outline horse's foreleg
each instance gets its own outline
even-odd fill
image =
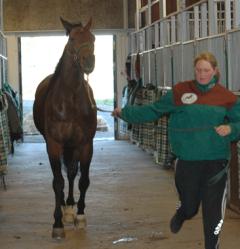
[[[89,174],[89,170],[90,162],[87,164],[85,164],[80,166],[81,168],[80,170],[81,174],[79,182],[80,197],[78,203],[78,210],[77,214],[84,214],[85,204],[85,200],[86,192],[90,184]]]
[[[85,204],[85,200],[86,192],[88,188],[90,183],[89,176],[89,170],[90,162],[87,164],[85,164],[80,166],[81,170],[81,176],[79,182],[80,197],[77,204],[78,211],[77,212],[77,216],[75,220],[75,226],[78,228],[82,228],[86,227],[86,219],[84,214]]]
[[[66,201],[66,203],[68,206],[72,206],[76,203],[75,202],[73,194],[74,184],[74,180],[77,174],[78,170],[78,163],[76,157],[74,148],[70,147],[65,147],[63,153],[63,158],[64,164],[66,168],[67,172],[67,176],[69,184],[69,188],[68,197]]]
[[[72,162],[73,160],[69,161],[65,161],[65,164],[67,168],[67,175],[69,184],[69,188],[68,197],[66,201],[66,205],[64,209],[64,222],[71,223],[73,223],[76,217],[75,210],[74,212],[73,206],[75,205],[74,194],[73,196],[74,188],[74,180],[77,174],[78,168],[78,163],[76,162]]]
[[[65,206],[64,197],[64,179],[61,172],[61,165],[60,160],[55,160],[50,158],[50,162],[53,174],[53,189],[55,193],[55,206],[54,217],[55,221],[53,225],[52,237],[55,238],[61,238],[65,237],[64,231],[64,227],[62,222],[62,218],[63,214],[62,213],[61,206]]]
[[[86,192],[88,188],[90,183],[89,176],[89,169],[92,157],[93,151],[93,147],[92,143],[87,145],[86,145],[81,152],[80,159],[80,169],[81,175],[79,181],[80,198],[79,199],[77,205],[78,209],[77,214],[77,218],[75,223],[77,227],[81,228],[86,226],[86,222],[84,214],[85,204],[85,200]]]
[[[65,206],[64,195],[64,179],[62,175],[61,169],[60,152],[60,147],[55,144],[51,144],[51,147],[48,143],[48,151],[49,159],[51,167],[53,174],[53,188],[55,195],[55,204],[54,217],[55,221],[53,225],[52,236],[53,238],[60,239],[65,237],[64,228],[62,220],[63,213],[62,212],[61,206]],[[54,150],[50,149],[54,147]]]

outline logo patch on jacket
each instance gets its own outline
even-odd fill
[[[174,101],[176,106],[195,104],[214,106],[221,106],[227,108],[231,108],[237,101],[238,97],[234,94],[218,83],[212,88],[208,91],[206,92],[202,92],[198,89],[194,80],[190,81],[188,81],[180,82],[173,86],[173,91]]]
[[[181,98],[182,103],[187,104],[191,104],[197,101],[198,98],[196,94],[194,93],[184,93]]]

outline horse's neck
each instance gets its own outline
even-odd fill
[[[57,85],[56,87],[61,89],[63,92],[64,88],[69,90],[73,88],[74,92],[79,91],[83,91],[84,89],[84,82],[85,82],[83,73],[78,66],[67,56],[63,54],[63,56],[61,59],[61,64],[57,70],[55,72],[56,83]]]
[[[84,79],[84,75],[80,70],[78,66],[73,64],[68,58],[63,58],[63,60],[55,72],[57,74],[52,77],[55,77],[55,85],[54,87],[56,92],[61,93],[57,95],[54,96],[60,100],[65,101],[66,99],[73,98],[76,100],[74,101],[79,101],[79,108],[82,109],[86,110],[90,108],[90,109],[94,109],[95,108],[95,104],[91,91],[90,87],[88,84]],[[70,100],[69,104],[72,103]]]

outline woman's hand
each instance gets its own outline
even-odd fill
[[[121,108],[115,108],[111,115],[113,115],[111,116],[118,118],[116,117],[120,117],[121,112]]]
[[[230,134],[231,133],[231,129],[230,125],[221,125],[217,127],[215,127],[215,131],[221,136],[226,136]]]

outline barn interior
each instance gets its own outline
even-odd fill
[[[156,122],[130,126],[126,122],[112,117],[110,113],[116,106],[122,106],[127,102],[123,92],[127,84],[126,61],[131,66],[130,79],[137,81],[141,79],[141,89],[135,97],[135,104],[150,104],[168,91],[178,82],[194,77],[192,62],[198,52],[209,50],[214,53],[218,59],[222,82],[227,89],[239,97],[239,72],[238,68],[240,55],[239,45],[240,35],[240,0],[138,0],[90,1],[77,0],[50,0],[40,1],[0,0],[0,79],[1,93],[7,90],[13,93],[18,120],[13,120],[22,135],[14,140],[14,153],[11,155],[10,128],[6,124],[6,109],[1,109],[1,122],[0,199],[0,233],[1,249],[12,249],[73,249],[77,248],[92,249],[127,248],[149,249],[204,248],[202,228],[201,212],[193,219],[184,224],[184,228],[176,235],[169,231],[169,222],[175,211],[178,200],[177,191],[174,184],[174,159],[170,151],[167,131],[168,125],[168,117],[163,117]],[[42,70],[44,61],[38,60],[39,53],[49,62],[53,48],[48,48],[48,42],[34,50],[28,42],[23,50],[24,38],[55,37],[62,47],[55,46],[60,56],[67,38],[59,17],[74,23],[81,21],[85,25],[92,16],[92,32],[97,37],[110,37],[111,45],[106,47],[111,54],[109,67],[106,72],[100,71],[94,80],[101,86],[95,89],[94,95],[99,96],[110,88],[112,92],[110,97],[96,99],[98,105],[107,112],[98,111],[98,128],[94,141],[94,152],[90,170],[90,184],[86,197],[86,205],[87,227],[83,230],[74,229],[73,225],[65,225],[66,239],[56,241],[51,238],[54,206],[54,193],[52,189],[52,174],[43,137],[38,132],[32,120],[32,107],[25,106],[24,91],[31,92],[34,99],[35,89],[31,87],[39,81],[24,83],[28,75]],[[240,239],[239,225],[240,215],[240,176],[239,151],[240,142],[232,142],[230,166],[228,176],[228,197],[224,224],[221,234],[221,248],[239,249]],[[96,54],[100,64],[108,65],[106,55]],[[28,68],[24,66],[29,54],[36,59]],[[111,75],[108,86],[103,80]],[[79,193],[76,181],[75,193],[76,199]],[[63,43],[59,37],[65,37]]]

